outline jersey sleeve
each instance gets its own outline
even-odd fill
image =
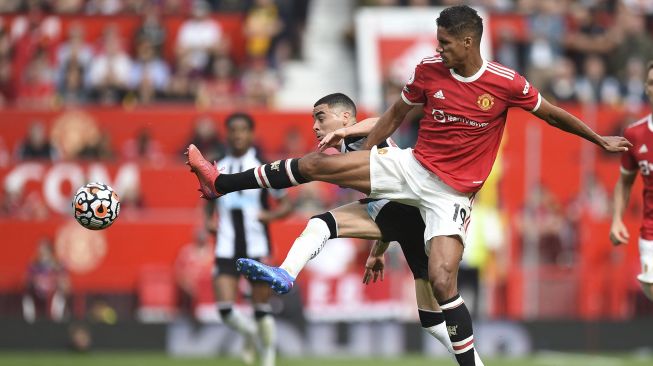
[[[528,111],[535,112],[540,107],[541,101],[541,96],[538,90],[526,80],[523,76],[516,72],[513,80],[510,81],[511,85],[510,89],[511,93],[507,104],[512,107],[519,107]]]
[[[633,154],[633,149],[629,149],[628,151],[621,153],[621,172],[627,174],[631,174],[636,173],[639,167],[636,159]],[[628,139],[629,141],[633,141],[633,136],[627,128],[624,133],[624,137]]]
[[[424,68],[421,63],[416,66],[414,71],[407,82],[402,90],[401,96],[405,103],[409,105],[423,105],[426,101],[424,90],[424,76],[423,78]]]

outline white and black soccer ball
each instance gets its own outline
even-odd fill
[[[74,217],[85,228],[93,230],[99,230],[104,229],[112,225],[119,215],[120,207],[119,197],[112,188],[105,184],[96,182],[87,184],[78,189],[74,196],[72,204],[74,211]]]

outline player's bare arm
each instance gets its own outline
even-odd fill
[[[608,152],[622,152],[627,151],[632,145],[626,138],[619,136],[600,136],[579,119],[561,108],[553,105],[543,97],[541,104],[538,110],[532,113],[549,124],[564,131],[577,135],[587,140],[600,146]]]
[[[336,147],[347,137],[352,137],[367,136],[373,127],[378,122],[379,117],[372,117],[358,122],[353,125],[344,127],[328,133],[319,143],[318,146],[319,151],[323,151],[330,147]]]
[[[368,150],[385,140],[399,127],[408,113],[413,107],[405,102],[400,98],[381,116],[369,133],[365,144],[363,148]]]
[[[629,238],[629,233],[623,221],[623,216],[629,201],[631,190],[637,175],[637,171],[631,172],[622,172],[615,186],[613,197],[613,203],[614,209],[610,232],[610,239],[613,245],[620,245],[628,242]]]

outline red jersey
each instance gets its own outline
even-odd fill
[[[640,232],[641,237],[646,240],[653,240],[653,174],[650,173],[653,169],[653,119],[650,115],[627,127],[624,132],[624,136],[634,145],[628,151],[623,153],[621,159],[621,168],[623,173],[628,173],[635,174],[638,169],[642,177],[644,186],[643,193],[643,220]]]
[[[541,97],[538,91],[523,77],[514,71],[494,62],[484,61],[482,67],[475,75],[468,77],[460,76],[443,64],[440,55],[424,59],[416,66],[414,74],[401,92],[403,100],[410,105],[423,105],[424,116],[421,120],[414,155],[423,166],[434,173],[450,186],[460,192],[469,193],[478,191],[489,174],[496,157],[504,128],[508,107],[520,107],[534,112],[540,106]]]

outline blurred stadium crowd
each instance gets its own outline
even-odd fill
[[[45,108],[60,105],[177,102],[217,107],[240,105],[244,106],[273,107],[275,94],[283,85],[283,66],[289,60],[302,58],[302,31],[306,24],[310,0],[257,0],[243,1],[221,0],[7,0],[0,3],[0,12],[11,16],[0,21],[0,104]],[[653,57],[651,26],[653,7],[650,2],[633,0],[536,1],[532,0],[479,0],[465,2],[486,7],[492,17],[492,47],[496,60],[524,74],[548,96],[560,102],[571,102],[639,105],[644,100],[642,78],[645,62]],[[89,37],[82,19],[89,16],[138,19],[134,33],[128,34],[120,29],[120,23],[109,21],[98,37]],[[453,0],[360,0],[357,6],[409,6],[450,5],[462,2]],[[238,17],[241,21],[244,45],[231,45],[232,39],[222,24],[220,16]],[[387,95],[394,96],[405,80],[386,80]],[[170,18],[182,19],[179,28],[165,21]],[[244,48],[244,58],[235,54],[238,47]],[[64,21],[72,23],[64,34],[62,25]],[[351,43],[351,37],[345,37],[341,41]]]

